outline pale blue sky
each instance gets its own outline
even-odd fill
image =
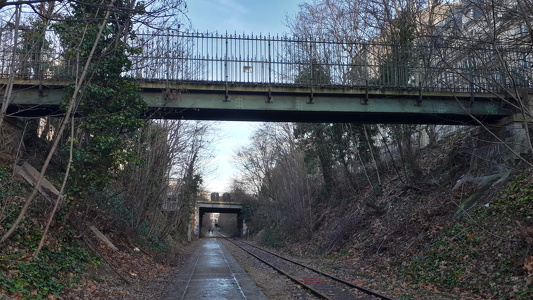
[[[261,1],[247,0],[191,0],[187,2],[188,10],[187,14],[194,28],[202,32],[207,32],[233,33],[260,34],[258,33],[275,35],[289,32],[285,25],[286,15],[293,15],[297,12],[299,3],[303,2],[303,0],[266,0]]]
[[[191,0],[187,2],[188,10],[187,15],[194,29],[201,32],[235,33],[244,34],[282,35],[290,32],[285,25],[287,14],[292,16],[298,11],[298,4],[305,0],[266,0],[261,1],[243,0]],[[215,145],[214,158],[211,162],[215,167],[204,179],[204,186],[208,192],[217,192],[221,194],[229,191],[231,181],[237,173],[233,161],[235,150],[246,145],[253,130],[257,123],[243,122],[220,122],[220,141]]]

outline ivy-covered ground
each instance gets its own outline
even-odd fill
[[[158,299],[165,288],[171,282],[180,258],[178,249],[165,248],[165,245],[155,245],[121,228],[109,214],[95,208],[88,209],[85,213],[93,215],[91,224],[76,223],[63,225],[58,222],[52,225],[43,248],[37,257],[33,257],[43,233],[47,217],[51,207],[51,201],[40,197],[34,203],[14,235],[0,246],[0,299]],[[13,174],[8,162],[0,165],[0,235],[4,234],[17,216],[18,212],[31,188],[25,181]],[[90,224],[100,229],[114,228],[105,234],[117,246],[118,250],[113,250],[89,230]],[[4,157],[0,157],[0,161],[6,162]]]
[[[58,295],[64,289],[81,283],[81,276],[88,267],[99,263],[99,259],[86,250],[85,245],[75,238],[75,232],[67,228],[56,229],[48,238],[38,257],[33,257],[42,235],[44,221],[42,217],[45,213],[44,209],[46,205],[32,207],[27,217],[21,223],[15,235],[4,244],[0,246],[0,295],[9,295],[13,297],[28,299],[42,299],[52,295]],[[12,177],[12,170],[0,165],[0,233],[3,234],[18,215],[16,209],[22,207],[29,188],[26,183],[16,177]],[[45,201],[43,198],[38,201]]]
[[[533,298],[533,253],[531,247],[533,240],[533,171],[522,171],[514,178],[509,181],[495,199],[480,206],[469,214],[457,219],[456,224],[446,228],[435,238],[431,242],[427,249],[411,260],[402,270],[404,274],[417,282],[428,283],[436,283],[443,287],[458,287],[486,297],[529,299]]]

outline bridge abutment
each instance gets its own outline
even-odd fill
[[[520,170],[521,166],[532,163],[533,151],[531,136],[531,132],[533,132],[533,121],[525,114],[517,114],[500,120],[497,124],[481,126],[471,131],[469,148],[471,149],[470,165],[466,174],[462,175],[460,179],[456,182],[452,190],[454,197],[461,199],[460,208],[456,213],[461,213],[479,203],[484,203],[483,193],[494,185],[505,180],[510,175],[513,170]]]
[[[517,106],[521,107],[521,112],[509,116],[502,119],[496,124],[482,126],[472,131],[472,147],[473,151],[471,161],[470,170],[469,174],[475,177],[492,175],[507,172],[517,167],[521,161],[530,158],[533,153],[532,141],[533,123],[531,112],[533,112],[533,95],[532,91],[524,91],[519,92],[517,99]]]
[[[470,174],[475,177],[491,175],[506,172],[516,167],[521,161],[531,154],[531,138],[530,133],[533,129],[532,122],[519,121],[506,119],[497,125],[477,128],[472,133],[472,147],[473,151],[470,163]]]
[[[245,234],[244,227],[244,219],[241,211],[237,215],[237,234],[240,238],[241,237]]]
[[[0,128],[0,153],[6,153],[12,155],[16,155],[18,151],[20,146],[23,146],[22,142],[24,127],[24,122],[17,118],[5,116],[1,127]]]

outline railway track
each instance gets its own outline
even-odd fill
[[[335,300],[346,299],[362,300],[381,299],[392,300],[392,298],[383,295],[337,277],[282,256],[278,254],[245,242],[232,240],[224,237],[226,241],[231,243],[274,269],[319,298]]]

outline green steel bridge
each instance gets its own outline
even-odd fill
[[[429,40],[407,46],[372,43],[338,42],[267,36],[249,36],[189,33],[178,33],[155,36],[139,34],[131,43],[143,49],[143,54],[131,56],[132,68],[122,74],[135,79],[149,108],[142,117],[155,118],[214,120],[324,122],[431,124],[468,124],[493,123],[516,112],[512,99],[530,88],[533,61],[530,54],[531,49],[512,45],[505,47],[501,45],[471,48],[455,44],[444,47]],[[77,69],[75,61],[64,59],[59,41],[54,43],[54,33],[47,33],[52,46],[36,53],[21,53],[5,45],[0,46],[0,85],[6,86],[12,79],[13,91],[7,114],[20,117],[61,116],[59,105],[65,94],[65,87],[73,83]],[[9,32],[2,32],[2,44],[9,43]],[[7,88],[0,88],[0,96]]]

